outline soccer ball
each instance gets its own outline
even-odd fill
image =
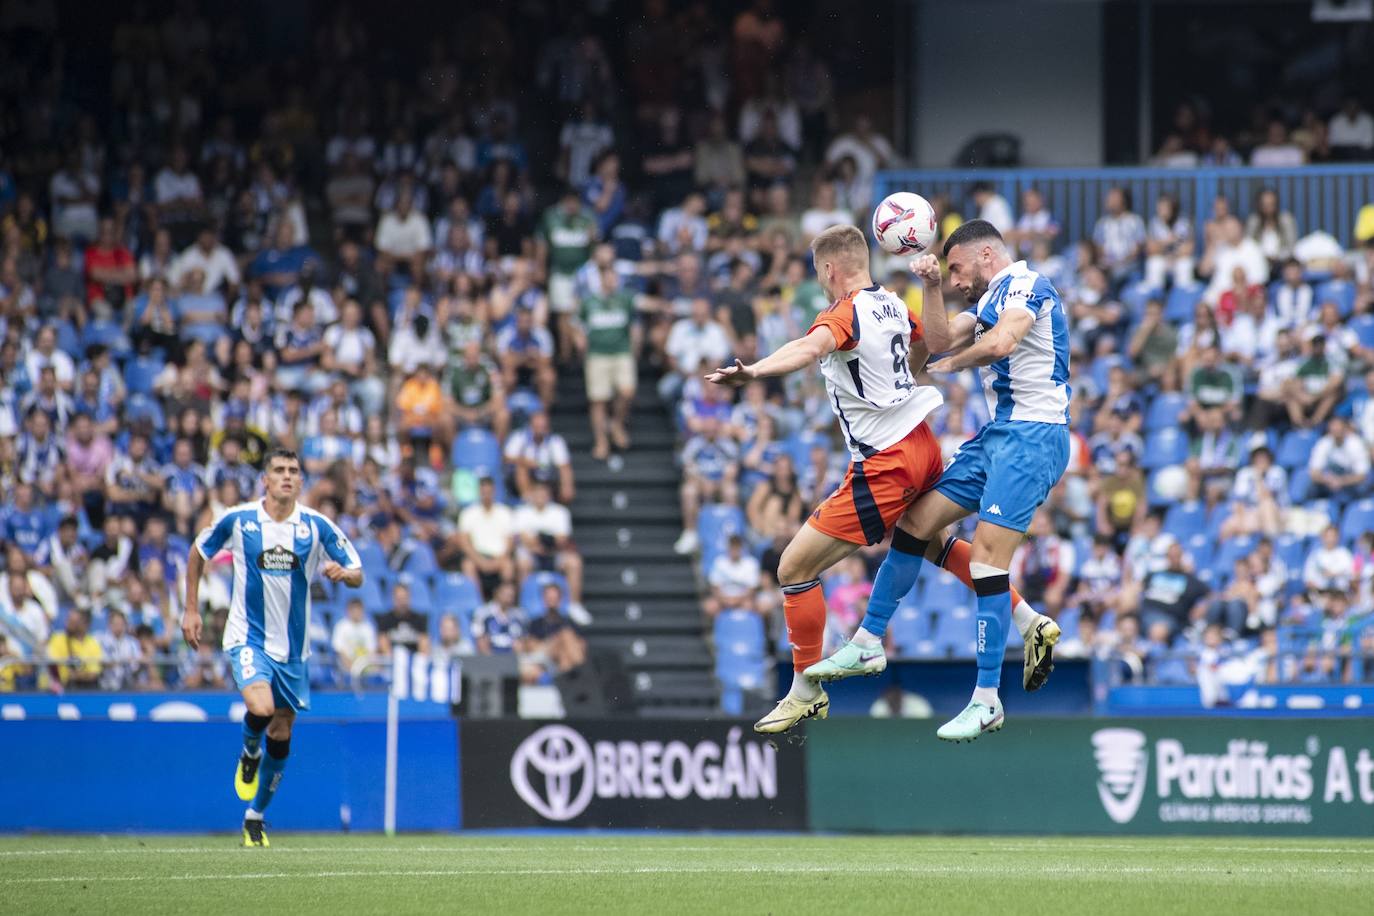
[[[918,254],[926,251],[935,242],[937,231],[935,215],[929,202],[920,195],[910,192],[895,192],[884,199],[874,211],[872,223],[873,235],[882,249],[892,255]]]

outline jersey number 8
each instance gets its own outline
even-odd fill
[[[902,334],[895,334],[891,339],[890,347],[893,357],[894,387],[904,390],[908,390],[914,387],[909,366],[909,350],[906,336]]]

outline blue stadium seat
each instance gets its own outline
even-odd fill
[[[459,615],[460,619],[466,621],[481,603],[481,596],[477,584],[472,580],[458,572],[438,572],[431,577],[431,588],[438,606],[443,612],[452,612]]]
[[[501,445],[491,431],[478,427],[470,427],[455,435],[452,449],[453,461],[456,468],[462,468],[476,471],[480,470],[498,476],[501,468]]]
[[[1302,465],[1289,470],[1288,492],[1290,504],[1299,505],[1305,502],[1311,485],[1310,474],[1306,466]]]
[[[1221,543],[1210,565],[1215,574],[1220,581],[1229,581],[1235,562],[1253,552],[1259,539],[1254,534],[1231,538]]]
[[[1369,531],[1374,531],[1374,499],[1366,498],[1350,504],[1346,507],[1341,519],[1341,539],[1348,546],[1353,546],[1359,536]]]
[[[731,534],[743,534],[747,528],[746,520],[743,512],[738,506],[721,503],[704,505],[699,512],[697,531],[704,553],[708,545],[717,546],[723,551],[725,544]]]
[[[368,614],[374,615],[386,612],[390,607],[390,598],[388,590],[384,588],[385,579],[365,574],[364,582],[356,594],[361,599]]]
[[[165,413],[159,401],[145,393],[137,393],[129,396],[125,404],[124,412],[126,420],[131,421],[142,418],[147,418],[151,423],[154,429],[165,429],[166,425]]]
[[[1315,430],[1305,429],[1292,429],[1281,439],[1276,459],[1277,463],[1289,470],[1300,467],[1306,467],[1311,452],[1321,434]]]
[[[1355,317],[1349,322],[1349,326],[1356,334],[1361,345],[1367,348],[1374,348],[1374,315],[1365,314]]]
[[[1061,629],[1061,639],[1069,639],[1076,638],[1079,632],[1079,624],[1082,616],[1079,607],[1063,609],[1056,620]]]
[[[1125,365],[1126,361],[1121,354],[1109,354],[1097,358],[1090,365],[1090,376],[1098,391],[1107,391],[1110,373],[1111,369]]]
[[[521,583],[519,599],[520,605],[532,619],[543,614],[542,590],[548,583],[557,584],[560,588],[562,597],[560,607],[561,611],[566,615],[570,602],[568,584],[566,579],[561,573],[548,571],[534,572]]]
[[[1179,324],[1191,322],[1197,302],[1202,298],[1204,287],[1200,285],[1193,286],[1176,286],[1171,290],[1165,303],[1165,319],[1172,323]]]
[[[927,581],[920,599],[922,605],[931,612],[943,613],[950,607],[970,604],[973,594],[963,583],[950,573],[942,569],[921,577]]]
[[[1167,510],[1164,521],[1163,530],[1185,544],[1193,535],[1204,533],[1207,529],[1207,507],[1199,499],[1175,504]]]
[[[543,410],[544,406],[538,395],[533,391],[523,388],[519,388],[509,394],[507,398],[507,408],[512,416],[513,427],[521,427],[529,416]]]
[[[1214,549],[1212,540],[1206,533],[1194,535],[1183,542],[1184,549],[1193,560],[1195,568],[1199,570],[1210,568]]]
[[[762,656],[740,655],[729,651],[717,653],[715,672],[717,678],[726,689],[749,690],[756,690],[765,686],[767,673],[766,659]]]
[[[391,572],[385,553],[375,540],[368,539],[355,546],[358,551],[365,578],[383,578],[389,576]]]
[[[56,335],[56,348],[68,354],[80,354],[82,350],[79,336],[73,324],[65,319],[54,324]]]
[[[1309,547],[1309,542],[1307,538],[1291,534],[1283,534],[1274,539],[1275,556],[1285,564],[1291,574],[1294,569],[1300,570],[1305,562]]]
[[[725,610],[716,616],[713,626],[713,639],[717,653],[728,653],[748,658],[761,659],[766,652],[766,639],[763,619],[760,615],[742,610]]]
[[[1147,470],[1154,470],[1171,465],[1184,463],[1189,455],[1189,444],[1187,436],[1178,428],[1163,428],[1151,432],[1146,441],[1144,454],[1141,460],[1142,467]]]
[[[1327,302],[1335,302],[1342,317],[1349,317],[1352,313],[1357,291],[1354,283],[1341,280],[1333,280],[1321,284],[1314,290],[1314,304],[1319,307]]]
[[[127,362],[124,369],[124,377],[125,385],[129,394],[148,394],[152,392],[154,379],[162,370],[165,364],[163,359],[153,356],[147,356],[140,355],[134,357]]]
[[[810,465],[810,453],[813,446],[820,445],[829,450],[831,446],[829,438],[824,434],[811,430],[806,430],[795,434],[786,441],[786,448],[795,468],[800,469]]]
[[[1147,432],[1152,432],[1165,428],[1177,428],[1181,416],[1188,406],[1188,398],[1180,393],[1168,392],[1157,395],[1150,403],[1144,421],[1144,427]]]
[[[412,606],[416,612],[431,615],[431,628],[437,627],[437,611],[441,610],[436,603],[427,576],[403,574],[396,578],[397,583],[407,586],[410,590]]]
[[[433,550],[428,543],[416,542],[402,566],[402,573],[411,575],[428,577],[439,571],[438,565]]]
[[[914,602],[903,601],[898,607],[890,621],[889,633],[896,655],[915,656],[921,643],[930,641],[930,614],[924,611]]]

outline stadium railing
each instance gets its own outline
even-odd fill
[[[970,217],[977,213],[970,194],[976,183],[989,182],[1018,212],[1021,192],[1033,187],[1043,194],[1047,208],[1061,226],[1060,243],[1090,238],[1097,219],[1101,216],[1104,196],[1112,186],[1130,190],[1133,210],[1148,221],[1159,194],[1175,194],[1182,210],[1197,228],[1211,217],[1214,198],[1222,194],[1229,200],[1231,211],[1243,219],[1249,214],[1257,192],[1267,187],[1277,191],[1281,209],[1293,213],[1301,234],[1319,229],[1332,234],[1342,245],[1350,246],[1359,208],[1374,201],[1374,165],[1342,164],[1273,169],[1243,167],[1188,169],[1154,168],[932,170],[897,170],[880,172],[875,180],[878,199],[897,190],[916,190],[928,198],[947,194],[953,208]]]

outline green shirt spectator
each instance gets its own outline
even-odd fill
[[[628,354],[631,349],[631,328],[635,312],[635,296],[626,290],[616,290],[605,296],[587,296],[581,303],[581,319],[586,332],[588,353],[598,355],[611,355]]]

